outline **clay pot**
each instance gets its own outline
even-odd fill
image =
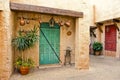
[[[101,51],[95,51],[95,55],[97,56],[101,54]]]
[[[26,22],[28,24],[31,22],[27,19]]]
[[[38,19],[38,22],[41,23],[42,23],[41,19]]]
[[[29,67],[27,67],[21,66],[20,69],[20,73],[23,75],[25,75],[29,73]]]
[[[65,24],[61,21],[57,24],[59,24],[59,26],[63,26]]]
[[[65,21],[65,25],[68,27],[70,27],[70,21],[66,22]]]
[[[20,25],[23,26],[25,25],[25,21],[22,16],[20,20]]]

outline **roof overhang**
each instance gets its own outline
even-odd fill
[[[83,18],[83,12],[80,12],[69,10],[60,9],[47,7],[40,6],[25,4],[15,3],[11,2],[10,5],[10,9],[14,11],[20,11],[33,12],[41,13],[48,14],[60,15],[65,16],[69,16],[79,18]]]

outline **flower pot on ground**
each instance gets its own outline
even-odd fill
[[[23,62],[21,66],[20,67],[20,73],[23,75],[25,75],[29,73],[29,69],[33,67],[34,67],[34,61],[33,60],[29,58],[28,60],[24,61]]]
[[[94,54],[97,55],[101,55],[101,54],[103,48],[102,43],[98,42],[94,42],[93,45]]]
[[[12,43],[15,48],[19,51],[21,52],[21,57],[20,57],[16,60],[15,65],[16,65],[18,70],[20,70],[21,74],[27,74],[29,72],[29,69],[33,64],[34,62],[22,53],[24,52],[24,51],[34,46],[37,41],[38,41],[37,29],[35,26],[33,29],[26,31],[21,31],[17,32],[19,33],[17,37],[12,40]],[[25,72],[25,69],[28,70],[28,71]],[[27,69],[24,67],[29,67]],[[23,73],[24,71],[25,73]]]
[[[101,51],[95,51],[95,55],[98,55],[96,56],[101,55]]]
[[[20,66],[20,73],[23,75],[25,75],[29,73],[29,67],[25,66]]]
[[[19,56],[15,62],[15,66],[22,75],[25,75],[29,73],[29,69],[33,67],[34,67],[34,61],[33,60],[29,58],[26,60],[24,60],[20,57]]]

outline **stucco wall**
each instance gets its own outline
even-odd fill
[[[3,10],[4,9],[3,0],[0,0],[0,10]]]
[[[90,0],[89,3],[95,5],[96,7],[96,22],[102,21],[106,20],[120,17],[120,13],[119,15],[120,11],[120,4],[119,6],[120,0]]]
[[[3,28],[2,30],[3,27],[0,28],[0,38],[1,38],[0,41],[0,53],[3,53],[2,49],[4,48],[3,45],[3,41],[4,37],[3,39],[3,34],[1,34],[3,32]],[[2,73],[3,63],[3,57],[0,58],[0,79],[2,77]],[[3,19],[2,12],[0,12],[0,26],[4,26],[3,25],[2,23]],[[2,54],[0,54],[0,56],[4,55]],[[1,46],[2,46],[2,47],[1,48]]]
[[[1,55],[0,62],[0,80],[8,80],[8,79],[10,76],[12,72],[13,68],[12,60],[13,62],[12,57],[13,57],[12,50],[11,41],[12,37],[13,33],[12,35],[13,29],[12,31],[13,24],[14,20],[13,22],[14,18],[13,20],[14,16],[12,15],[15,13],[10,12],[9,5],[9,0],[6,0],[5,4],[4,2],[3,4],[4,8],[0,13],[0,57]]]

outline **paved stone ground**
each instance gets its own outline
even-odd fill
[[[12,75],[10,80],[120,80],[120,60],[115,58],[100,56],[90,56],[90,69],[88,70],[78,70],[74,68],[74,65],[70,66],[69,65],[61,67],[53,68],[37,69],[31,72],[27,75],[25,75],[23,76],[18,73],[16,73]]]

